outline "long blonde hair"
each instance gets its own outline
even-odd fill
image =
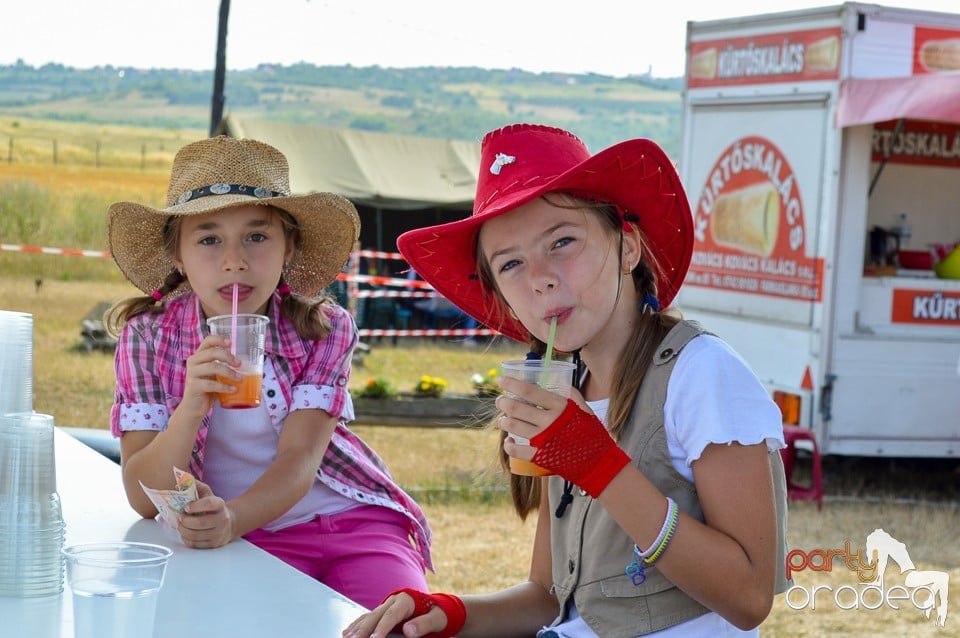
[[[617,440],[627,425],[636,395],[661,341],[679,320],[677,315],[652,308],[644,302],[640,302],[637,311],[639,317],[635,324],[636,328],[627,338],[614,369],[607,420],[609,432]],[[509,475],[511,498],[516,512],[522,520],[540,506],[542,480],[536,477],[509,474],[509,458],[502,446],[506,433],[501,432],[499,458],[501,466]],[[622,237],[624,219],[618,208],[609,204],[560,193],[543,196],[553,206],[582,210],[598,216],[613,239]],[[640,300],[646,295],[657,296],[657,275],[661,266],[652,257],[644,234],[639,230],[642,247],[642,258],[632,272],[632,281]],[[491,315],[502,317],[510,310],[496,285],[490,266],[478,245],[476,251],[478,272],[482,284],[492,291],[495,308]],[[546,349],[545,343],[531,336],[530,351],[543,356]]]
[[[318,340],[325,338],[333,327],[322,307],[336,305],[334,297],[324,294],[314,297],[307,297],[293,292],[281,295],[280,314],[292,322],[298,335],[305,339]],[[167,276],[155,295],[136,296],[121,300],[106,311],[103,320],[107,331],[115,337],[119,336],[124,326],[130,319],[145,313],[162,314],[166,308],[165,298],[186,282],[186,276],[174,268]],[[176,255],[179,249],[180,228],[183,222],[183,216],[170,216],[163,227],[163,249],[167,255]],[[299,249],[300,237],[296,220],[285,211],[269,206],[270,211],[280,216],[286,239],[294,242],[295,251]],[[282,274],[277,287],[285,283]]]

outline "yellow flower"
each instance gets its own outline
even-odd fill
[[[428,375],[423,375],[420,379],[419,383],[415,386],[416,393],[421,395],[435,397],[441,396],[448,384],[446,381],[438,377],[432,377]]]

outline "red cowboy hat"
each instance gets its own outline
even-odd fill
[[[464,220],[408,231],[397,238],[398,249],[420,276],[456,306],[479,321],[518,341],[527,341],[530,333],[514,317],[494,315],[493,292],[481,284],[476,265],[477,236],[482,223],[549,192],[566,192],[613,204],[640,227],[649,241],[649,248],[662,270],[657,282],[658,298],[661,308],[666,308],[675,296],[685,277],[693,251],[693,220],[686,196],[674,167],[660,147],[649,139],[633,139],[616,144],[592,156],[579,138],[563,129],[531,124],[514,124],[488,133],[482,141],[480,171],[472,216]]]

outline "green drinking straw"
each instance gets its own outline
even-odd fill
[[[544,360],[541,383],[546,386],[547,376],[547,370],[549,367],[552,360],[553,348],[557,324],[557,317],[555,314],[552,318],[549,331]]]

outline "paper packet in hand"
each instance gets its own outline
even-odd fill
[[[184,511],[184,506],[188,503],[198,499],[196,483],[192,474],[175,467],[173,469],[176,482],[176,490],[158,490],[150,488],[140,483],[142,488],[157,509],[162,523],[170,529],[178,530],[180,514]]]

